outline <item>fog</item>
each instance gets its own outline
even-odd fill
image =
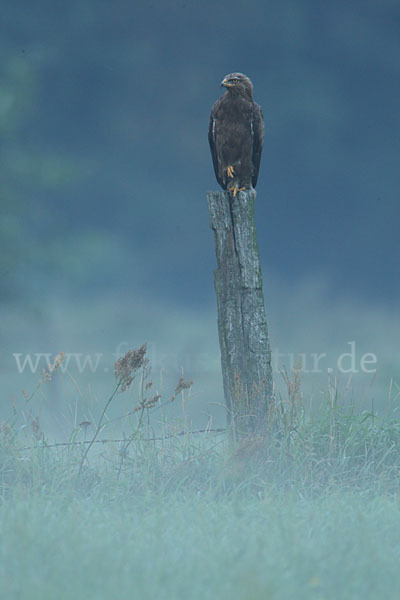
[[[77,418],[83,421],[89,404],[93,412],[99,411],[114,383],[114,362],[128,350],[147,343],[154,384],[161,395],[168,396],[182,373],[195,382],[187,409],[195,425],[202,426],[211,418],[217,427],[224,426],[223,391],[216,318],[216,302],[204,307],[184,306],[140,293],[127,292],[121,296],[107,291],[97,295],[95,303],[91,297],[74,298],[66,296],[48,296],[36,313],[19,306],[8,306],[3,318],[4,352],[2,417],[9,416],[14,402],[25,404],[23,390],[29,395],[42,377],[42,372],[60,351],[65,353],[63,372],[58,372],[56,378],[41,389],[40,397],[36,399],[46,426],[64,438],[70,434],[71,421],[65,420],[65,413],[70,404],[77,405]],[[386,411],[391,387],[392,410],[397,410],[399,399],[395,392],[399,379],[398,333],[400,324],[397,310],[380,305],[363,302],[361,298],[338,297],[326,282],[319,279],[296,286],[281,283],[264,268],[264,289],[272,354],[272,362],[276,394],[284,393],[285,387],[281,372],[299,369],[301,373],[301,389],[306,404],[316,409],[324,404],[328,384],[334,382],[343,398],[365,410]]]

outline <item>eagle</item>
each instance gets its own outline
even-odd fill
[[[256,188],[263,145],[264,131],[264,120],[261,108],[253,99],[253,86],[249,78],[241,73],[231,73],[224,77],[220,85],[226,88],[224,95],[212,106],[209,124],[208,136],[216,179],[223,189],[231,192],[234,196],[242,190]]]

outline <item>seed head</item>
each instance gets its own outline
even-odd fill
[[[125,391],[129,388],[135,377],[135,373],[149,362],[145,357],[148,345],[144,344],[138,349],[129,351],[122,357],[117,360],[115,364],[115,375],[121,387],[121,391]]]
[[[188,380],[186,381],[183,376],[181,376],[177,384],[174,392],[175,396],[181,392],[185,389],[191,388],[193,384],[193,380]]]

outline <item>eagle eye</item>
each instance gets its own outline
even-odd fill
[[[232,78],[231,81],[233,83],[238,83],[239,81],[239,79],[237,78]]]

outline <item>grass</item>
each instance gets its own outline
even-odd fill
[[[285,373],[286,391],[271,408],[269,430],[265,439],[255,437],[232,443],[226,434],[208,432],[173,435],[164,426],[157,440],[148,441],[148,424],[161,400],[152,401],[145,361],[138,366],[138,355],[131,355],[136,371],[123,364],[116,385],[128,382],[131,376],[142,372],[138,404],[133,413],[137,418],[122,442],[97,444],[107,415],[102,410],[91,438],[82,442],[81,431],[72,431],[70,445],[51,447],[36,418],[30,435],[5,422],[0,431],[0,597],[9,600],[86,599],[210,599],[229,598],[233,600],[370,599],[400,597],[400,505],[399,500],[400,466],[400,425],[388,415],[380,421],[373,412],[358,412],[343,402],[333,385],[327,391],[325,401],[317,415],[305,415],[297,372],[291,380]],[[167,403],[190,386],[181,379]]]
[[[400,515],[398,500],[386,497],[372,498],[337,492],[331,496],[305,501],[297,498],[266,495],[260,499],[198,497],[194,495],[165,497],[153,494],[136,502],[119,498],[110,503],[89,499],[37,496],[33,499],[19,498],[3,506],[1,536],[1,597],[12,599],[131,598],[192,599],[233,598],[237,599],[300,598],[398,598],[400,593],[399,555]]]

